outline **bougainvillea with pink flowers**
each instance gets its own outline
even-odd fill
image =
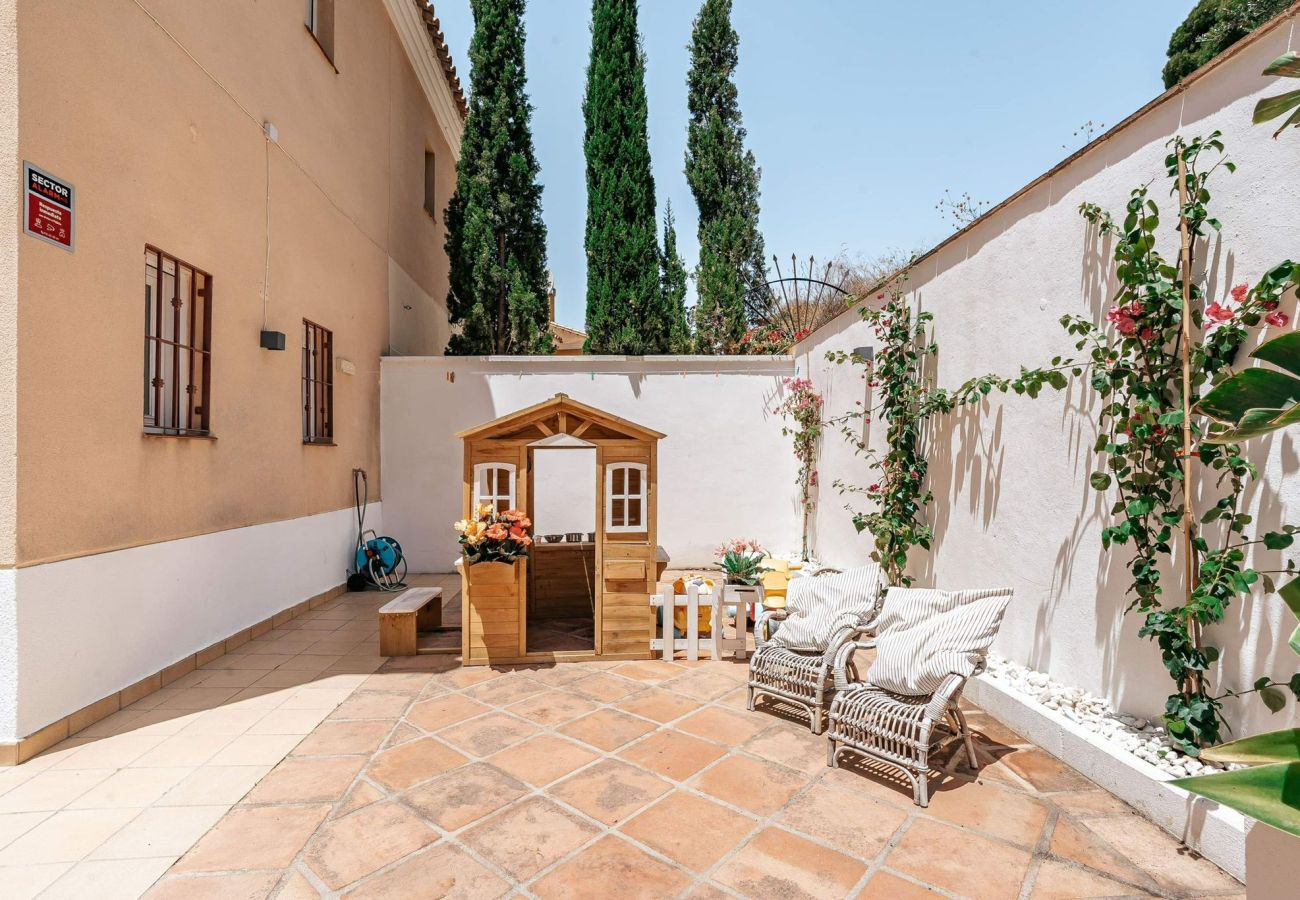
[[[792,425],[782,425],[782,435],[793,437],[793,450],[799,465],[797,483],[800,489],[802,516],[801,556],[805,559],[809,558],[808,524],[813,504],[812,493],[818,482],[816,463],[818,447],[823,429],[822,417],[823,397],[815,390],[811,380],[803,378],[785,378],[783,383],[786,393],[773,412],[791,421]]]
[[[1097,447],[1105,465],[1090,478],[1093,487],[1116,497],[1101,535],[1104,548],[1128,547],[1130,610],[1144,616],[1139,635],[1155,640],[1177,689],[1167,700],[1164,719],[1171,738],[1190,754],[1219,740],[1222,700],[1245,692],[1213,692],[1209,672],[1222,650],[1205,642],[1205,628],[1221,621],[1234,598],[1275,591],[1272,574],[1247,565],[1247,553],[1257,546],[1274,551],[1290,546],[1298,529],[1290,524],[1257,536],[1243,502],[1247,487],[1258,476],[1239,444],[1209,443],[1210,420],[1194,411],[1190,425],[1193,455],[1205,475],[1195,478],[1194,498],[1201,509],[1189,525],[1184,509],[1183,402],[1183,268],[1164,258],[1156,247],[1161,210],[1145,184],[1132,192],[1124,214],[1119,218],[1091,203],[1079,210],[1098,235],[1112,242],[1118,291],[1100,324],[1084,316],[1065,316],[1061,323],[1090,357],[1084,364],[1100,397]],[[1295,286],[1300,267],[1288,261],[1268,270],[1255,285],[1237,284],[1223,298],[1209,299],[1203,276],[1187,284],[1193,339],[1188,345],[1191,404],[1229,375],[1239,349],[1259,327],[1284,328],[1290,319],[1280,308],[1283,296]],[[1174,140],[1165,166],[1177,194],[1179,153],[1186,160],[1187,200],[1172,221],[1186,220],[1194,250],[1221,224],[1209,215],[1208,179],[1218,170],[1233,171],[1217,132],[1206,139]],[[1162,579],[1183,557],[1185,542],[1194,548],[1193,584],[1169,597]],[[1274,711],[1286,702],[1280,687],[1290,687],[1300,698],[1300,680],[1274,681],[1264,676],[1253,687]]]

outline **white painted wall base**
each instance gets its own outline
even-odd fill
[[[1243,883],[1247,872],[1246,844],[1252,821],[1231,810],[1170,785],[1166,774],[1130,753],[1109,744],[1103,738],[992,678],[981,677],[970,680],[964,695],[997,720],[1060,759],[1138,810],[1147,818],[1181,840]]]
[[[16,730],[17,712],[17,645],[18,641],[17,620],[17,569],[0,569],[0,741],[6,740]]]
[[[0,741],[16,740],[282,610],[343,583],[354,547],[356,520],[352,509],[337,511],[0,572],[0,636],[17,635],[12,649],[0,638]],[[371,503],[366,524],[379,529],[382,522],[381,504]]]

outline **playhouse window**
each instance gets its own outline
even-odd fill
[[[637,532],[646,530],[645,512],[646,498],[647,465],[638,463],[622,463],[606,467],[606,532]]]
[[[474,502],[476,507],[480,504],[490,504],[498,513],[515,508],[515,479],[516,471],[514,465],[501,463],[485,463],[474,466],[475,481]]]

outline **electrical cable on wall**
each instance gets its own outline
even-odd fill
[[[268,310],[270,285],[271,231],[271,194],[270,171],[270,146],[272,142],[271,132],[274,127],[268,122],[263,125],[265,160],[265,246],[264,275],[262,293],[262,331],[267,329]]]

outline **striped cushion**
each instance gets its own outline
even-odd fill
[[[787,616],[773,636],[771,643],[794,650],[824,652],[836,632],[872,617],[880,591],[880,567],[873,563],[841,574],[831,576],[794,578],[789,584],[787,598]]]
[[[983,660],[996,635],[1012,593],[1010,588],[955,591],[890,587],[877,622],[877,656],[866,676],[869,684],[897,694],[919,696],[935,693],[949,674],[972,675]]]

